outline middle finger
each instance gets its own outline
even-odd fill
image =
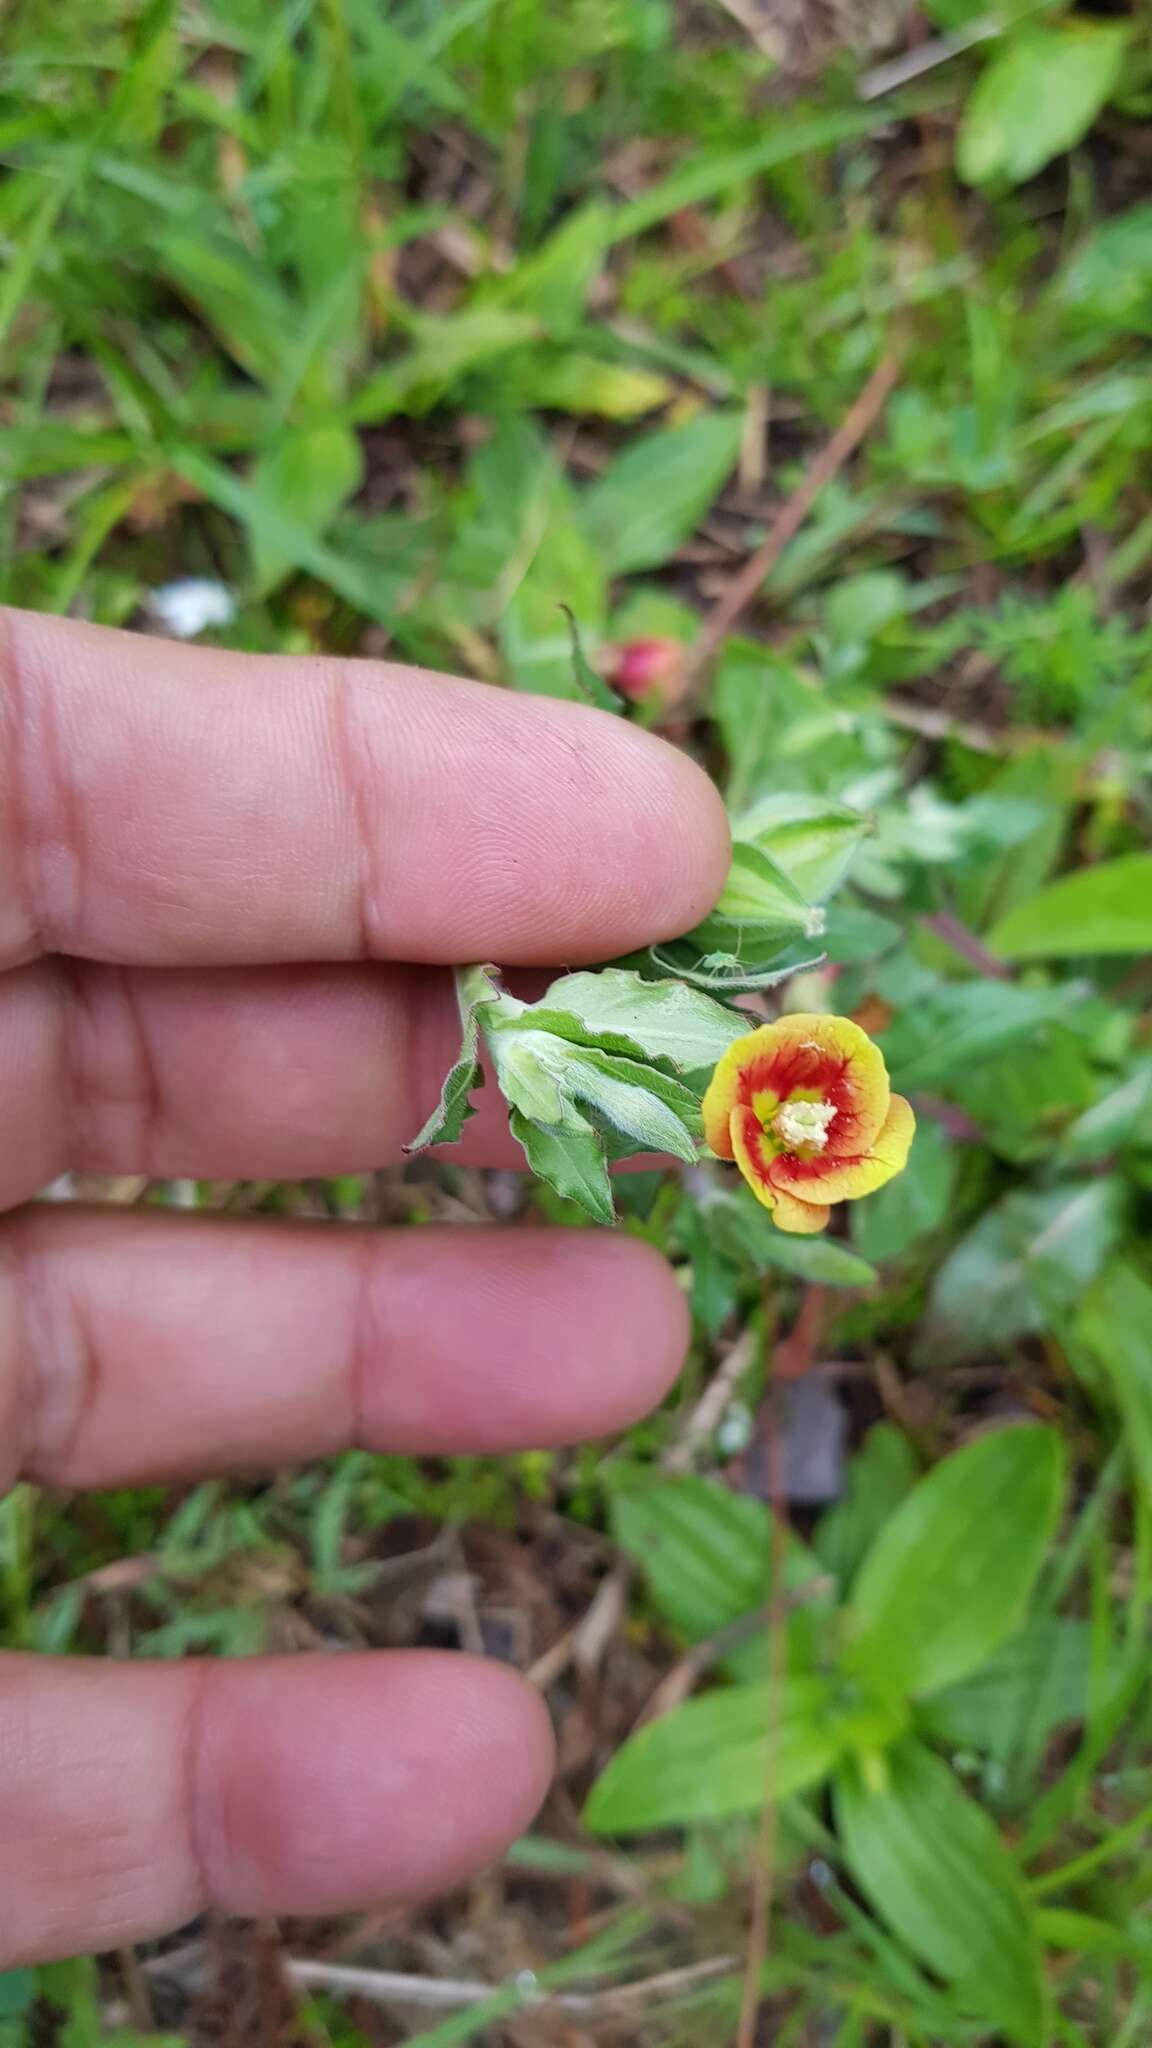
[[[667,1266],[648,1246],[605,1232],[426,1228],[384,1231],[139,1212],[97,1212],[43,1205],[17,1214],[0,1229],[0,1418],[25,1417],[0,1437],[0,1488],[18,1474],[66,1487],[107,1486],[233,1470],[269,1469],[358,1444],[376,1450],[436,1453],[503,1451],[566,1442],[620,1428],[657,1403],[680,1364],[688,1334],[683,1296]]]
[[[395,966],[283,967],[204,971],[135,969],[50,959],[0,976],[0,1209],[26,1199],[64,1170],[212,1178],[299,1178],[369,1170],[395,1160],[423,1122],[459,1049],[460,1024],[449,976],[442,970]],[[477,1096],[479,1113],[451,1156],[462,1163],[523,1166],[523,1156],[508,1134],[501,1099],[491,1085]]]

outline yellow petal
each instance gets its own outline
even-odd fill
[[[830,1207],[800,1200],[787,1191],[777,1189],[773,1219],[780,1230],[794,1234],[814,1234],[823,1230],[830,1221]]]
[[[759,1057],[774,1027],[768,1024],[734,1041],[717,1063],[703,1098],[702,1113],[706,1142],[717,1156],[730,1159],[735,1157],[729,1128],[732,1111],[736,1107],[742,1074]]]

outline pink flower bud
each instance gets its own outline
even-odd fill
[[[645,701],[655,698],[665,704],[674,703],[683,692],[685,647],[681,641],[668,636],[635,637],[605,649],[605,674],[609,684],[622,695],[636,701]]]

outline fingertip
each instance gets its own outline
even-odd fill
[[[496,1857],[528,1826],[547,1793],[554,1761],[553,1735],[544,1702],[517,1673],[485,1660],[434,1652],[399,1652],[235,1666],[213,1689],[217,1696],[200,1763],[200,1838],[209,1894],[226,1911],[240,1914],[337,1912],[390,1900],[409,1900],[445,1890]]]
[[[621,1430],[659,1404],[684,1359],[688,1333],[686,1304],[670,1268],[654,1250],[623,1233],[588,1229],[495,1231],[471,1228],[418,1233],[417,1247],[405,1245],[406,1232],[382,1240],[370,1288],[369,1343],[359,1391],[361,1440],[380,1448],[438,1453],[508,1451],[575,1442]]]
[[[652,940],[679,937],[708,915],[725,887],[731,859],[731,836],[727,813],[718,789],[707,774],[688,754],[640,728],[623,727],[630,740],[644,749],[635,786],[649,792],[649,813],[639,815],[638,824],[647,842],[651,888],[649,911]]]
[[[581,1394],[589,1409],[596,1406],[598,1431],[605,1434],[626,1428],[647,1415],[664,1399],[682,1367],[690,1339],[691,1323],[685,1295],[668,1260],[650,1245],[621,1231],[584,1231],[572,1233],[580,1242],[570,1277],[574,1298],[589,1303],[594,1299],[618,1304],[616,1315],[605,1318],[608,1327],[593,1324],[585,1350],[588,1374],[595,1383]]]

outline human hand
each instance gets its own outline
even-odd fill
[[[721,803],[692,764],[651,737],[599,713],[380,664],[230,655],[10,612],[0,634],[0,1209],[22,1203],[63,1170],[255,1178],[351,1173],[393,1160],[429,1110],[459,1038],[445,962],[577,964],[686,930],[709,908],[725,879],[728,840]],[[0,1481],[91,1488],[281,1465],[355,1444],[404,1452],[497,1451],[573,1440],[619,1427],[658,1401],[681,1360],[686,1326],[680,1291],[656,1254],[622,1235],[425,1229],[393,1233],[44,1206],[15,1210],[0,1226]],[[409,1653],[157,1665],[0,1656],[0,1966],[117,1946],[184,1922],[210,1905],[229,1914],[323,1913],[440,1890],[492,1856],[526,1825],[548,1785],[552,1744],[540,1699],[507,1668],[455,1655]],[[493,1165],[519,1161],[490,1089],[455,1156]]]

